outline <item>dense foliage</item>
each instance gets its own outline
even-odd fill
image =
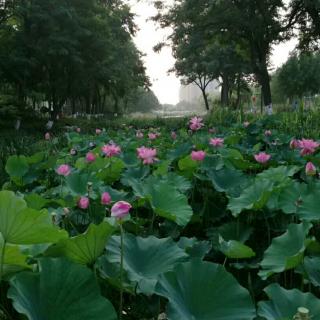
[[[48,133],[42,143],[42,149],[29,156],[15,155],[8,158],[5,168],[9,178],[0,192],[1,274],[1,307],[3,319],[91,319],[117,319],[117,310],[121,319],[159,319],[179,320],[183,319],[263,319],[272,320],[293,319],[300,307],[308,308],[311,319],[319,319],[320,298],[319,291],[319,216],[318,207],[319,185],[317,171],[320,164],[317,141],[301,139],[297,140],[279,129],[272,118],[241,124],[233,124],[226,131],[206,125],[197,117],[172,132],[158,128],[137,128],[126,126],[119,130],[97,128],[95,132],[83,133],[76,127],[60,141],[53,135]]]
[[[62,110],[72,112],[93,113],[120,112],[126,109],[129,100],[138,90],[149,86],[149,81],[146,76],[140,53],[135,46],[131,38],[137,31],[130,8],[122,1],[99,1],[95,0],[83,1],[51,1],[32,0],[12,2],[12,6],[4,7],[3,12],[7,12],[7,18],[0,21],[0,59],[1,91],[16,97],[16,106],[23,109],[28,106],[38,110],[50,112],[53,119]]]
[[[172,47],[176,62],[174,69],[176,74],[183,77],[183,81],[196,83],[203,92],[204,101],[208,109],[206,89],[212,79],[221,79],[221,104],[229,104],[228,100],[236,91],[238,106],[241,98],[241,89],[246,88],[245,83],[251,83],[253,75],[255,81],[261,86],[264,106],[269,106],[272,102],[272,96],[269,71],[273,45],[283,42],[292,38],[296,29],[300,35],[298,51],[311,52],[318,47],[320,32],[320,8],[319,1],[299,0],[284,1],[280,0],[268,0],[264,1],[248,0],[225,0],[221,1],[203,0],[182,0],[174,2],[173,6],[166,6],[166,1],[155,1],[159,14],[154,18],[164,28],[171,27],[171,32],[166,43]],[[156,49],[160,49],[165,43],[157,45]]]

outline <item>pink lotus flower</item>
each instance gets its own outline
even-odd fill
[[[224,144],[224,139],[222,138],[211,138],[210,141],[210,145],[214,146],[215,147],[222,147]]]
[[[203,161],[206,155],[207,154],[203,151],[192,151],[191,156],[192,160],[197,161]]]
[[[112,206],[111,211],[111,216],[117,218],[117,219],[121,219],[128,215],[130,210],[132,207],[128,202],[122,201],[118,201]]]
[[[199,117],[194,117],[190,119],[189,124],[189,128],[193,131],[197,131],[201,129],[204,125],[203,123],[203,119]]]
[[[86,156],[86,161],[90,163],[94,162],[96,159],[96,157],[94,153],[90,152],[88,152]]]
[[[177,139],[177,135],[175,131],[172,131],[171,133],[171,137],[174,141],[175,140]]]
[[[95,130],[95,131],[97,135],[100,135],[102,132],[102,130],[98,128]]]
[[[270,130],[266,130],[264,134],[266,135],[264,136],[271,136],[272,135],[272,131]]]
[[[250,124],[251,123],[247,121],[246,120],[243,124],[246,129]]]
[[[45,140],[50,140],[51,136],[49,132],[45,133]]]
[[[314,153],[319,146],[319,143],[313,140],[309,139],[301,139],[303,140],[298,140],[298,146],[301,150],[300,154],[303,156],[306,155],[310,155]]]
[[[148,133],[148,137],[150,140],[154,140],[157,139],[158,135],[157,133]]]
[[[157,149],[147,148],[143,146],[144,147],[137,148],[137,155],[139,159],[143,160],[143,164],[152,164],[159,159],[156,158],[157,153]]]
[[[76,132],[79,133],[81,132],[81,128],[79,126],[77,129],[76,127]]]
[[[264,152],[261,152],[261,153],[254,155],[255,160],[259,163],[264,164],[268,162],[270,159],[271,157],[272,156]]]
[[[293,149],[297,149],[299,146],[299,141],[295,139],[292,139],[290,142],[290,148]]]
[[[136,137],[140,139],[144,137],[144,135],[140,130],[136,132]]]
[[[82,209],[87,209],[89,206],[89,202],[90,204],[89,198],[85,197],[81,197],[78,202],[78,207]]]
[[[111,202],[111,197],[109,193],[108,192],[104,192],[103,194],[102,192],[101,199],[101,204],[106,205],[110,204]]]
[[[58,175],[64,176],[68,176],[71,172],[71,168],[70,166],[66,164],[63,164],[59,166],[56,171]]]
[[[311,176],[312,176],[316,175],[316,171],[317,171],[315,166],[312,162],[308,162],[306,165],[305,169],[306,175]]]
[[[107,157],[112,157],[120,154],[121,152],[121,148],[115,144],[113,143],[105,145],[104,145],[101,150]]]

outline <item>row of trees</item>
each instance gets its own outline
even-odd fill
[[[73,112],[102,113],[107,110],[115,112],[119,112],[120,104],[125,108],[132,99],[136,98],[143,88],[149,88],[149,80],[145,73],[145,68],[142,61],[142,55],[135,46],[132,40],[137,28],[133,21],[134,17],[125,1],[118,0],[0,0],[0,85],[3,92],[10,92],[17,96],[19,106],[25,106],[29,103],[36,108],[45,100],[48,104],[53,119],[67,103]],[[112,101],[112,106],[110,110],[110,101]]]
[[[206,88],[213,79],[221,79],[221,104],[229,104],[229,99],[233,92],[237,92],[237,104],[240,104],[240,92],[251,80],[261,84],[264,105],[268,107],[272,102],[269,68],[273,45],[288,40],[298,33],[299,39],[299,51],[304,52],[311,52],[318,49],[318,42],[320,35],[320,0],[292,0],[286,4],[281,0],[177,0],[171,7],[166,6],[164,1],[154,1],[159,13],[154,19],[164,28],[171,28],[172,32],[166,41],[156,46],[155,50],[161,50],[162,46],[168,45],[172,47],[176,62],[173,71],[184,79],[185,83],[196,83],[202,91],[206,108],[209,109]]]

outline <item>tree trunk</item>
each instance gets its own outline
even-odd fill
[[[263,98],[264,106],[269,106],[272,102],[271,90],[270,83],[270,79],[269,75],[266,64],[261,71],[260,78],[260,83],[262,88],[262,92]]]
[[[209,110],[209,104],[207,95],[206,90],[207,89],[201,88],[202,93],[205,104],[205,107],[208,112]]]
[[[222,81],[221,98],[221,102],[222,106],[228,106],[229,104],[229,92],[230,88],[229,83],[229,79],[227,75],[225,74],[223,74],[222,77]]]
[[[237,81],[237,93],[236,108],[239,108],[241,101],[241,76],[242,75],[238,74]]]

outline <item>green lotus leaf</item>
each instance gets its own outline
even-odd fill
[[[306,194],[301,198],[302,202],[297,211],[297,215],[303,220],[308,221],[315,220],[319,220],[320,218],[320,211],[319,207],[320,191],[318,190],[313,190]]]
[[[104,222],[99,225],[91,224],[90,225],[85,233],[68,239],[61,240],[56,244],[52,246],[47,250],[46,255],[54,257],[64,256],[77,263],[87,265],[92,265],[103,252],[108,239],[116,229],[106,222]]]
[[[164,182],[153,186],[150,190],[149,195],[150,193],[151,198],[150,202],[152,207],[157,214],[169,220],[175,221],[178,225],[183,226],[187,225],[191,218],[193,214],[192,209],[188,203],[187,197],[179,192],[176,188],[171,186]]]
[[[273,191],[273,183],[268,180],[256,180],[252,184],[241,193],[240,197],[232,198],[231,197],[227,208],[231,211],[234,216],[238,216],[244,209],[251,210],[256,210],[261,209],[265,206],[269,199]]]
[[[66,177],[66,181],[67,185],[75,196],[76,195],[82,196],[86,195],[88,191],[88,187],[89,175],[87,174],[81,174],[83,173],[76,172]]]
[[[316,298],[313,294],[309,293],[304,293],[296,289],[288,290],[284,289],[277,284],[271,284],[264,290],[269,297],[270,301],[259,302],[258,307],[258,313],[263,319],[272,320],[292,320],[297,313],[298,308],[302,307],[308,309],[310,312],[310,319],[316,320],[320,320],[320,300]]]
[[[245,186],[247,183],[247,179],[243,173],[241,171],[227,168],[224,168],[218,171],[210,171],[208,172],[208,176],[212,182],[213,185],[215,189],[219,192],[225,192],[232,195],[233,196],[239,196],[241,192],[241,186]]]
[[[178,165],[179,169],[186,174],[187,177],[192,176],[193,173],[199,165],[200,164],[196,161],[192,160],[190,155],[188,155],[188,156],[180,160],[179,159]]]
[[[320,257],[306,257],[304,260],[304,267],[309,279],[314,286],[320,287]]]
[[[11,178],[13,177],[18,178],[22,178],[28,171],[29,167],[27,159],[25,156],[21,156],[13,155],[8,158],[5,169]]]
[[[249,247],[238,241],[232,240],[226,241],[222,239],[221,238],[219,250],[220,248],[220,250],[226,257],[236,259],[240,259],[251,258],[255,256],[255,252]]]
[[[14,273],[23,269],[31,268],[31,266],[27,264],[26,259],[27,261],[27,256],[21,252],[21,251],[18,245],[14,245],[6,244],[4,249],[3,246],[4,246],[4,242],[1,236],[0,235],[0,252],[4,252],[3,261],[1,261],[2,257],[0,255],[0,265],[3,264],[3,271],[2,276],[5,276],[9,274]]]
[[[167,307],[167,316],[169,320],[193,319],[198,320],[250,320],[255,318],[255,309],[249,294],[247,290],[240,286],[232,275],[227,272],[221,265],[215,264],[195,259],[189,262],[180,264],[175,267],[173,271],[166,272],[160,276],[155,291],[158,294],[168,299],[169,303]]]
[[[191,257],[197,258],[202,258],[210,251],[212,246],[211,245],[209,241],[200,241],[195,238],[193,238],[181,237],[178,243],[178,246],[183,249],[184,249],[187,254]]]
[[[7,191],[0,191],[0,232],[5,242],[13,244],[26,244],[49,243],[54,243],[68,236],[66,231],[61,230],[53,225],[50,217],[46,211],[38,211],[27,208],[26,203],[24,200],[16,196],[13,192]]]
[[[286,270],[295,268],[297,266],[302,262],[303,258],[303,254],[306,248],[305,243],[306,236],[308,232],[311,227],[311,225],[307,223],[303,223],[299,224],[290,224],[286,232],[280,236],[273,239],[271,244],[264,254],[264,257],[261,263],[262,270],[258,274],[264,279],[275,273],[280,273]]]
[[[170,238],[159,239],[153,236],[145,238],[137,237],[131,234],[126,234],[124,238],[124,267],[131,281],[138,283],[138,290],[147,294],[153,293],[154,288],[159,274],[173,269],[176,264],[189,258],[183,249],[179,248],[177,244]],[[115,237],[115,236],[110,239],[106,248],[107,250],[106,256],[109,262],[113,263],[120,264],[120,237]]]
[[[93,274],[90,270],[83,266],[75,264],[65,259],[53,259],[45,258],[39,260],[39,272],[34,273],[30,272],[22,272],[13,277],[10,281],[10,288],[8,292],[8,297],[13,300],[13,305],[17,312],[23,314],[30,320],[85,320],[89,319],[102,320],[116,320],[117,316],[111,303],[100,295],[100,290]]]

